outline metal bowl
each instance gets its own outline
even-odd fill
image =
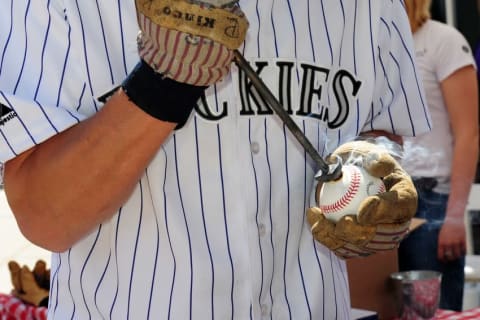
[[[401,319],[432,319],[438,309],[440,298],[441,273],[429,270],[414,270],[416,271],[397,272],[389,275],[392,282],[397,315]]]

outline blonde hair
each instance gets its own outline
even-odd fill
[[[407,12],[412,32],[416,31],[431,17],[430,12],[431,0],[405,0],[405,5]]]

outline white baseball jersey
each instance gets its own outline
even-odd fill
[[[66,252],[53,254],[49,319],[350,319],[350,301],[345,263],[312,238],[305,216],[317,168],[292,135],[259,96],[243,73],[235,67],[228,77],[208,90],[185,125],[167,140],[139,182],[130,199],[114,216]],[[410,31],[401,0],[372,1],[336,0],[294,1],[267,0],[239,1],[251,24],[242,52],[323,156],[364,130],[378,129],[406,135],[424,133],[430,126],[421,84],[416,73]],[[0,163],[95,114],[103,106],[98,98],[121,82],[138,61],[136,46],[137,26],[133,0],[63,0],[1,1],[0,62]]]

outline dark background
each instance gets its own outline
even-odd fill
[[[455,27],[461,32],[462,32],[469,42],[474,51],[480,39],[480,25],[479,10],[477,6],[477,0],[453,0],[455,9]],[[432,18],[441,21],[446,22],[446,7],[445,3],[449,0],[433,0],[432,5]]]

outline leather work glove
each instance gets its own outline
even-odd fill
[[[238,0],[203,0],[199,1],[189,0],[136,0],[137,17],[141,32],[138,39],[139,56],[157,72],[176,81],[197,86],[207,86],[220,80],[229,72],[233,56],[233,50],[239,48],[244,41],[249,23],[238,5]]]
[[[344,259],[370,255],[380,251],[390,250],[396,248],[407,233],[411,220],[416,213],[418,196],[411,178],[389,152],[385,145],[380,144],[379,139],[369,141],[356,141],[345,143],[335,150],[332,156],[338,156],[343,160],[343,164],[353,164],[361,166],[371,175],[382,179],[387,191],[382,193],[366,197],[360,204],[357,215],[347,215],[343,217],[336,223],[329,221],[319,207],[312,207],[307,210],[307,217],[314,238],[334,252],[338,256]],[[318,198],[321,182],[316,187],[316,201],[318,206]]]
[[[16,261],[10,261],[8,265],[10,272],[11,281],[13,286],[12,295],[18,298],[24,302],[36,306],[40,306],[47,307],[48,305],[50,270],[46,268],[46,264],[43,260],[38,260],[35,265],[33,270],[30,270],[25,264],[22,268]]]

